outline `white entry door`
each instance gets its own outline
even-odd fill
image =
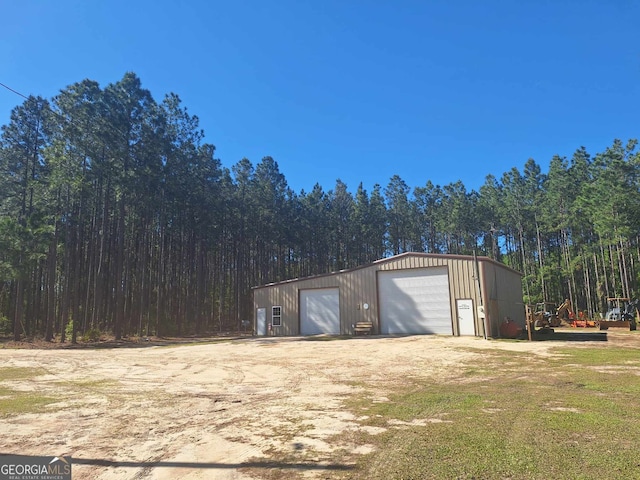
[[[256,320],[257,326],[256,324],[257,335],[261,336],[265,336],[267,334],[266,321],[266,308],[258,308],[256,314]]]
[[[459,331],[459,335],[464,336],[476,336],[473,303],[473,299],[456,299],[458,322]]]

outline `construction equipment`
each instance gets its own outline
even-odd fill
[[[554,303],[546,302],[540,302],[535,305],[535,307],[529,306],[532,310],[532,319],[536,328],[541,328],[556,327],[560,326],[560,321],[557,315],[557,309]]]
[[[551,313],[538,308],[544,304],[538,304],[534,305],[525,305],[526,328],[529,341],[533,339],[533,333],[548,334],[553,333],[554,331],[549,320],[551,317]]]
[[[568,298],[563,303],[556,307],[554,303],[548,302],[540,302],[534,305],[525,305],[526,321],[526,326],[529,338],[531,341],[533,332],[544,334],[554,333],[553,327],[561,327],[563,319],[567,324],[576,318]]]
[[[620,327],[627,328],[630,330],[636,330],[638,311],[638,301],[633,301],[629,298],[615,297],[607,298],[608,309],[603,319],[596,321],[597,327],[601,330],[606,330],[611,327]]]
[[[572,327],[591,328],[596,327],[596,321],[592,320],[588,318],[586,312],[578,310],[577,318],[573,320],[570,324]]]
[[[563,320],[567,323],[569,323],[575,320],[575,315],[573,310],[569,299],[565,299],[563,303],[557,308],[555,317],[559,327]]]

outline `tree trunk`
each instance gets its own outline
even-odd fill
[[[119,215],[117,233],[116,267],[114,275],[115,286],[115,298],[114,333],[116,341],[122,338],[122,326],[124,319],[124,295],[125,295],[123,282],[124,252],[125,222],[125,200],[124,196],[120,199],[118,211]]]
[[[58,238],[58,226],[56,221],[54,229],[54,234],[50,242],[47,263],[48,268],[47,283],[47,290],[48,294],[47,299],[47,313],[45,337],[45,341],[51,341],[53,338],[53,328],[55,319],[56,283],[57,246]]]
[[[18,278],[16,282],[15,311],[13,325],[13,331],[14,341],[20,341],[21,337],[21,333],[24,331],[23,322],[22,324],[23,316],[23,312],[24,302],[23,298],[24,292],[24,285],[22,279]]]

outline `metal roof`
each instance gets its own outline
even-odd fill
[[[290,279],[252,287],[253,290],[283,284],[341,274],[351,272],[381,264],[401,259],[405,257],[422,257],[448,259],[473,260],[475,257],[470,255],[448,254],[440,254],[417,252],[405,252],[400,254],[389,257],[382,258],[371,263],[347,269],[309,276]],[[489,257],[483,256],[478,256],[476,260],[491,263],[501,268],[511,271],[524,277],[522,273]]]

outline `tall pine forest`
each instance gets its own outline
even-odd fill
[[[256,163],[244,158],[227,169],[216,156],[214,145],[207,143],[196,116],[190,114],[174,93],[157,102],[135,74],[127,73],[120,81],[103,87],[88,79],[67,87],[52,99],[30,96],[12,110],[9,124],[2,126],[0,141],[0,334],[72,341],[91,332],[104,332],[119,338],[131,335],[189,335],[241,330],[243,320],[253,318],[251,286],[350,268],[406,251],[489,256],[523,273],[524,302],[571,300],[574,307],[595,318],[609,296],[637,297],[640,268],[640,157],[636,140],[614,140],[605,151],[593,154],[578,146],[572,158],[553,156],[546,174],[533,159],[507,172],[487,175],[478,191],[468,190],[461,181],[439,186],[425,178],[421,185],[409,185],[397,175],[368,191],[360,184],[354,191],[339,179],[331,186],[316,185],[309,191],[293,192],[274,158],[266,156]],[[492,159],[483,159],[490,171]]]

